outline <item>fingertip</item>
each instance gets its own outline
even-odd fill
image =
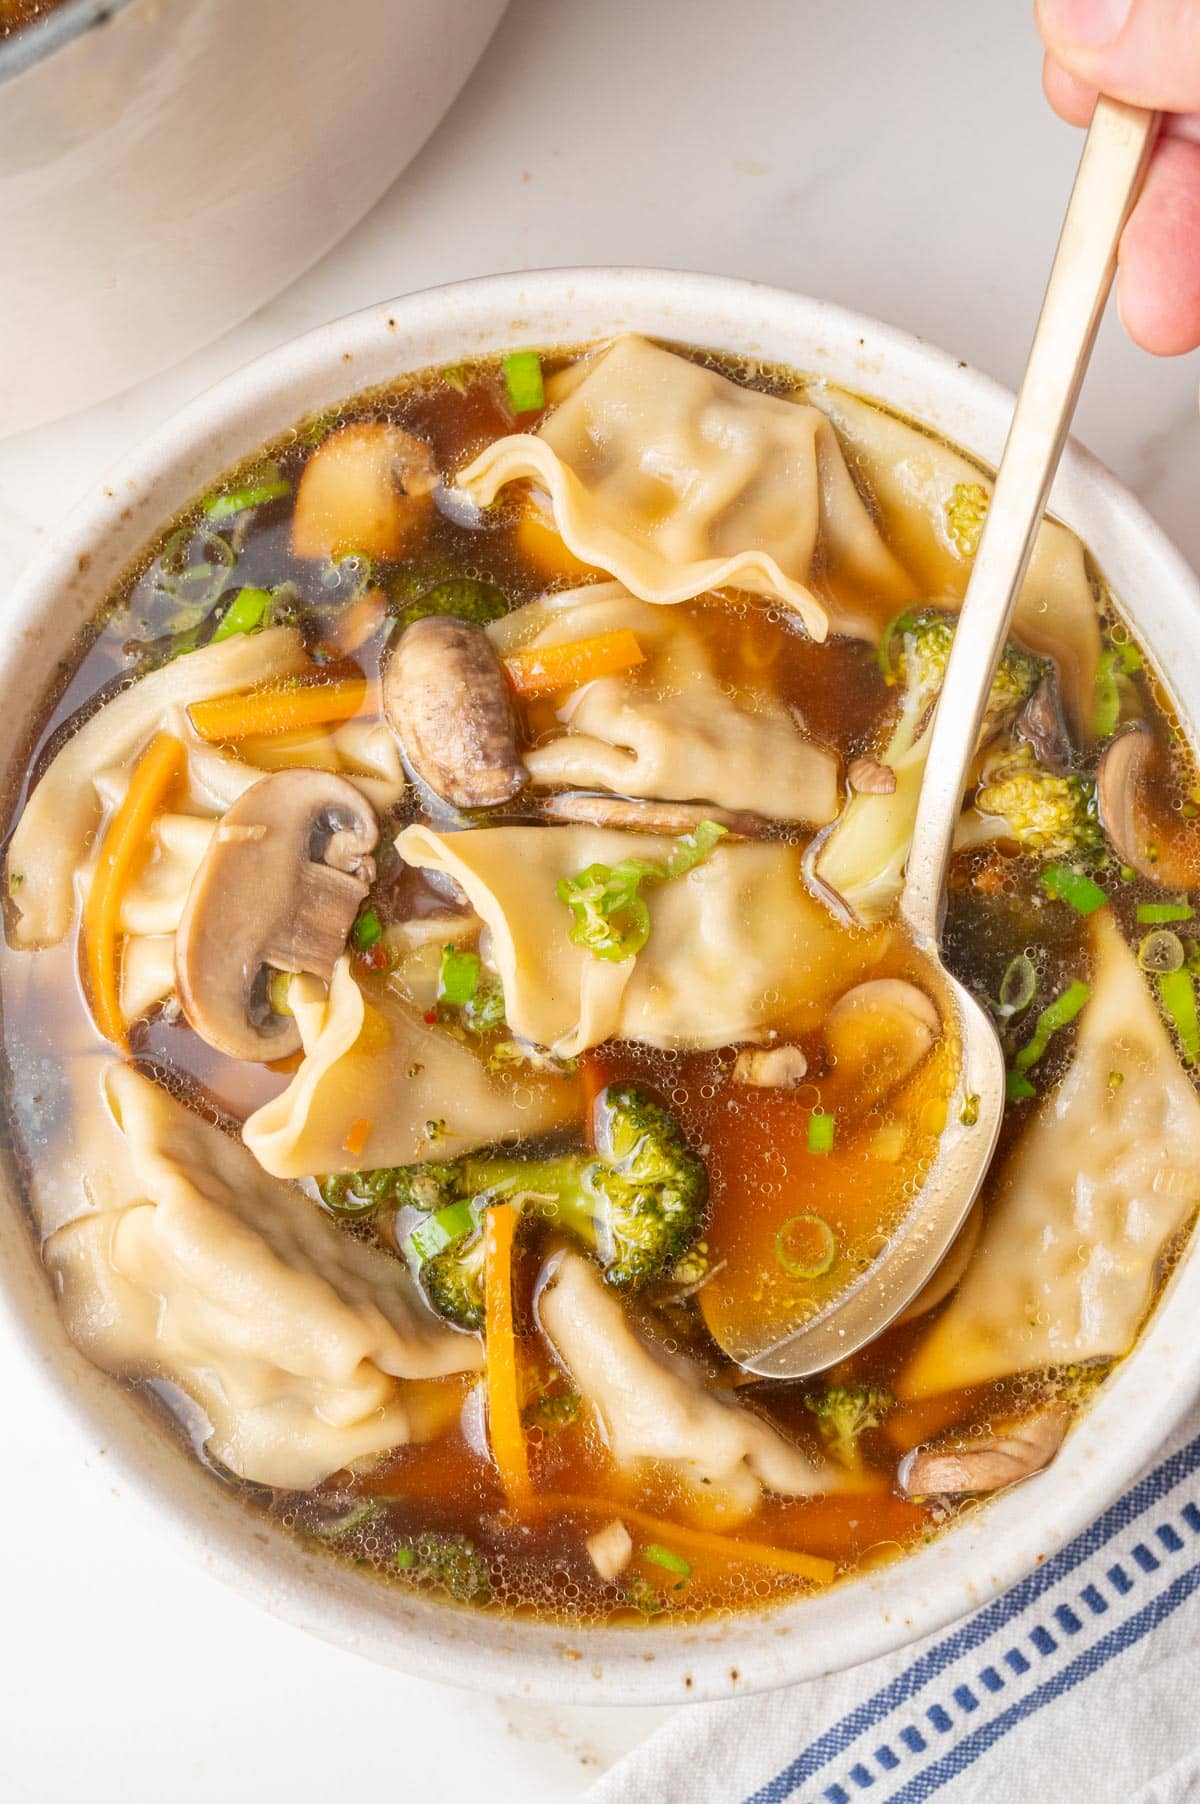
[[[1043,60],[1042,84],[1045,96],[1053,109],[1066,123],[1083,128],[1089,124],[1097,97],[1097,89],[1085,82],[1068,70],[1048,53]]]
[[[1136,343],[1153,355],[1168,356],[1183,354],[1200,347],[1200,144],[1173,139],[1158,146],[1142,195],[1123,233],[1119,258],[1118,309],[1124,326]]]

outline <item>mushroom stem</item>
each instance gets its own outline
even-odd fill
[[[899,1489],[909,1497],[989,1493],[1016,1482],[1046,1467],[1059,1449],[1067,1428],[1068,1412],[1062,1404],[1053,1404],[1014,1424],[1008,1431],[952,1448],[918,1448],[905,1456],[896,1472]]]
[[[542,813],[553,819],[652,833],[679,835],[694,831],[703,821],[710,820],[726,828],[729,833],[745,838],[764,837],[768,824],[763,817],[694,803],[665,802],[624,798],[610,795],[572,792],[551,795],[542,802]]]

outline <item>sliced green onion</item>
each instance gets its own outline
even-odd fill
[[[692,1566],[683,1556],[661,1544],[651,1542],[642,1551],[642,1557],[647,1561],[685,1580],[691,1577]]]
[[[359,950],[367,950],[382,938],[383,928],[377,913],[373,908],[368,908],[357,917],[352,928],[352,941]]]
[[[1032,1036],[1016,1055],[1015,1064],[1018,1072],[1026,1072],[1043,1057],[1054,1033],[1074,1021],[1091,996],[1091,987],[1081,980],[1076,980],[1038,1015]]]
[[[1179,936],[1167,929],[1160,929],[1144,937],[1138,948],[1138,963],[1144,970],[1157,974],[1165,974],[1181,970],[1185,961],[1184,946]]]
[[[707,819],[701,821],[694,829],[676,839],[663,867],[666,880],[674,879],[689,873],[708,857],[721,839],[726,836],[728,830],[714,821]]]
[[[893,673],[893,647],[897,637],[902,637],[909,629],[915,618],[914,611],[910,609],[902,612],[890,621],[883,632],[877,651],[878,664],[882,674],[889,679]]]
[[[777,1262],[790,1277],[806,1279],[820,1277],[831,1269],[837,1254],[837,1239],[829,1224],[820,1216],[813,1214],[801,1214],[787,1220],[775,1234],[775,1250]]]
[[[1022,1072],[1010,1069],[1006,1075],[1006,1100],[1011,1101],[1026,1099],[1036,1095],[1035,1087]]]
[[[649,907],[639,892],[643,883],[659,884],[687,874],[708,857],[727,829],[710,820],[704,820],[691,832],[677,838],[665,862],[629,858],[610,866],[596,862],[556,885],[556,896],[570,908],[575,920],[570,932],[571,942],[591,952],[593,956],[616,962],[635,956],[647,943],[651,928]]]
[[[1195,987],[1191,974],[1183,968],[1162,973],[1156,979],[1160,1000],[1176,1031],[1184,1058],[1190,1064],[1195,1064],[1200,1058],[1200,1024]]]
[[[1108,738],[1119,725],[1121,702],[1118,676],[1133,674],[1143,667],[1143,660],[1136,646],[1127,644],[1109,647],[1101,655],[1096,670],[1093,726],[1097,738]]]
[[[809,1117],[807,1137],[807,1145],[810,1153],[825,1155],[832,1151],[835,1135],[835,1118],[833,1114],[820,1110],[814,1110]]]
[[[544,385],[539,355],[532,351],[521,351],[504,356],[503,371],[509,403],[516,415],[540,409],[545,405]]]
[[[1034,1000],[1038,987],[1038,978],[1036,968],[1027,954],[1021,953],[1012,959],[1006,969],[1000,985],[998,1004],[1001,1015],[1006,1019],[1020,1012]]]
[[[438,1001],[453,1006],[461,1006],[471,1000],[475,993],[479,976],[479,960],[477,954],[461,951],[451,945],[443,946],[438,981]]]
[[[409,1236],[406,1244],[420,1262],[433,1257],[454,1241],[471,1232],[476,1225],[476,1220],[469,1201],[462,1200],[446,1205],[414,1228]]]
[[[1082,916],[1090,915],[1105,904],[1108,898],[1105,890],[1087,875],[1066,864],[1055,863],[1046,867],[1040,874],[1040,885],[1050,897],[1064,901]]]
[[[383,1513],[383,1505],[376,1500],[365,1500],[349,1511],[345,1516],[317,1526],[313,1532],[325,1539],[337,1539],[373,1520]]]
[[[270,591],[259,587],[243,587],[232,601],[212,635],[213,642],[219,642],[240,634],[251,634],[261,626],[271,599]]]
[[[396,1550],[393,1561],[394,1566],[401,1570],[408,1570],[413,1568],[417,1563],[416,1551],[410,1547],[402,1547]]]
[[[1175,903],[1139,903],[1136,910],[1136,918],[1139,924],[1152,925],[1188,921],[1194,919],[1195,909],[1189,904],[1183,901]]]
[[[209,496],[203,503],[203,510],[209,521],[218,522],[250,509],[285,497],[291,493],[292,483],[281,475],[277,465],[270,464],[264,467],[247,485],[235,490]]]

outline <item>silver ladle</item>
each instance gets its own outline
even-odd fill
[[[996,1149],[1005,1101],[1005,1059],[992,1019],[945,966],[940,953],[947,873],[967,779],[994,677],[1115,272],[1119,237],[1140,187],[1158,126],[1157,114],[1100,97],[1088,132],[935,713],[899,911],[917,949],[930,965],[930,987],[959,1051],[956,1087],[931,1171],[907,1215],[869,1269],[799,1326],[761,1322],[725,1351],[748,1371],[769,1378],[799,1378],[819,1372],[849,1356],[897,1319],[933,1276],[967,1218]]]

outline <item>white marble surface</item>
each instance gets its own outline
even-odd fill
[[[0,443],[0,570],[13,572],[103,468],[183,401],[254,354],[330,316],[412,288],[492,270],[567,263],[654,263],[742,274],[829,296],[917,331],[1011,384],[1017,378],[1077,152],[1073,136],[1046,113],[1038,89],[1039,53],[1025,7],[956,5],[949,0],[741,0],[518,0],[462,98],[415,164],[348,240],[270,307],[178,368],[87,414]],[[568,1799],[666,1713],[507,1706],[379,1671],[264,1618],[172,1554],[135,1540],[120,1499],[75,1440],[47,1436],[38,1406],[39,1383],[0,1326],[5,1415],[0,1513],[0,1792],[14,1804],[149,1804],[287,1797],[299,1804],[374,1793],[417,1799]],[[1198,359],[1158,364],[1129,348],[1110,319],[1079,414],[1079,435],[1138,492],[1193,560],[1200,563]]]

